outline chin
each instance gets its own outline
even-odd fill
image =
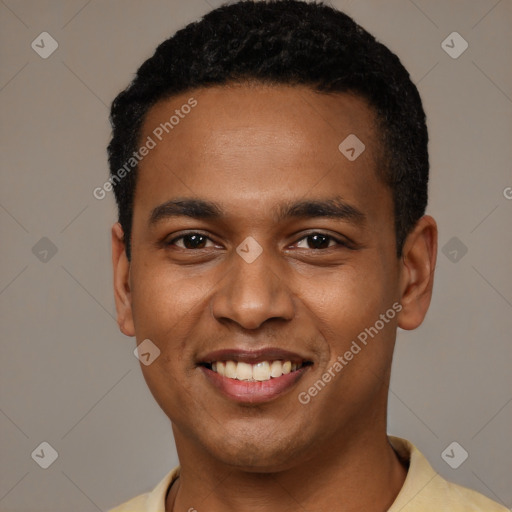
[[[246,432],[239,435],[234,434],[226,436],[210,445],[207,449],[214,458],[227,465],[242,471],[262,473],[271,473],[285,470],[296,465],[299,458],[307,452],[307,443],[301,443],[297,436],[289,432],[287,437],[268,435],[260,430],[259,434],[250,435]]]

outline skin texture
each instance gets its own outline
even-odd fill
[[[319,94],[305,87],[252,85],[244,84],[196,90],[158,103],[146,115],[141,141],[193,96],[199,104],[141,161],[135,197],[131,263],[126,258],[120,224],[112,228],[115,297],[120,330],[140,342],[149,337],[162,353],[150,366],[140,365],[153,396],[171,420],[182,472],[167,498],[167,511],[230,511],[355,510],[384,511],[392,504],[407,474],[386,438],[387,393],[397,326],[414,330],[422,321],[430,303],[437,248],[437,229],[434,219],[424,215],[406,240],[402,258],[396,257],[392,192],[378,177],[379,145],[372,111],[362,99],[348,94]],[[231,348],[252,350],[274,346],[295,352],[314,363],[290,391],[269,402],[243,405],[226,397],[210,384],[196,362],[210,351]],[[322,217],[287,218],[276,222],[272,211],[284,201],[332,199],[338,197],[364,214],[364,222]],[[364,330],[376,322],[396,302],[403,308],[306,406],[299,402],[298,393],[308,390]],[[166,218],[151,226],[149,220],[154,207],[175,198],[195,198],[218,202],[224,213],[220,219]],[[353,163],[340,153],[337,146],[350,134],[356,134],[367,148]],[[235,250],[250,235],[264,250],[250,265]],[[186,239],[169,242],[181,235],[197,231],[207,236],[198,250]],[[316,233],[332,236],[317,247],[310,237]]]

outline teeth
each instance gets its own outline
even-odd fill
[[[234,379],[246,381],[267,381],[273,378],[277,378],[299,369],[303,366],[302,365],[288,361],[274,360],[276,361],[263,361],[253,365],[249,363],[230,361],[219,361],[211,363],[212,370],[223,376]]]
[[[266,361],[255,364],[252,368],[252,375],[255,381],[265,381],[270,379],[270,363]]]
[[[274,378],[279,377],[283,374],[282,370],[283,366],[281,361],[273,361],[270,366],[270,376]]]
[[[225,366],[225,376],[229,378],[236,379],[237,375],[237,365],[238,364],[233,361],[226,361]]]
[[[251,365],[243,362],[238,362],[236,370],[236,376],[237,380],[249,380],[253,378],[253,374],[252,367]]]

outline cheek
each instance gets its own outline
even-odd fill
[[[186,414],[194,402],[195,391],[191,385],[191,376],[194,371],[198,371],[193,363],[193,354],[187,342],[195,324],[195,319],[189,315],[187,307],[177,311],[173,302],[163,300],[160,304],[157,297],[153,296],[151,301],[140,301],[140,306],[136,318],[136,331],[139,339],[150,339],[156,348],[158,355],[148,366],[141,363],[141,370],[148,387],[156,401],[171,419],[175,420],[176,411],[180,411],[179,415]]]
[[[386,272],[379,268],[379,263],[375,261],[363,265],[358,263],[341,266],[323,279],[320,286],[316,286],[309,295],[309,299],[318,316],[331,324],[345,327],[338,332],[343,333],[349,328],[360,326],[380,313],[389,300],[391,287],[391,281],[386,278]]]
[[[132,291],[132,304],[134,325],[138,342],[148,339],[156,346],[155,350],[160,353],[149,366],[141,365],[143,375],[153,395],[162,408],[168,412],[170,403],[179,403],[179,395],[186,394],[185,383],[194,369],[190,366],[193,356],[187,342],[195,327],[204,302],[207,288],[204,284],[192,279],[178,279],[176,273],[171,273],[167,265],[133,266],[133,281],[138,284]]]
[[[307,301],[309,307],[317,322],[317,327],[323,337],[329,353],[330,364],[349,350],[353,341],[360,341],[361,351],[350,359],[350,366],[356,366],[351,362],[356,359],[362,364],[375,364],[375,368],[387,358],[393,347],[396,325],[396,312],[392,307],[396,300],[396,284],[393,279],[393,270],[376,259],[369,258],[364,265],[348,265],[341,267],[311,292]],[[385,315],[385,319],[381,321],[381,315]],[[369,350],[370,344],[376,341]],[[352,351],[358,351],[356,346]]]
[[[191,390],[185,385],[183,377],[178,373],[178,367],[168,365],[168,363],[160,361],[164,357],[163,355],[149,366],[142,368],[142,372],[147,385],[153,397],[160,407],[171,420],[175,422],[179,420],[179,417],[190,415],[193,418],[193,405],[196,401]]]
[[[150,338],[164,336],[168,343],[178,335],[203,306],[210,288],[207,276],[195,276],[190,273],[177,272],[169,263],[147,255],[140,258],[145,264],[132,266],[132,281],[137,284],[132,289],[132,305],[135,328],[138,338],[142,336]]]

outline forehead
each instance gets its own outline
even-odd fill
[[[321,196],[337,194],[359,200],[381,184],[377,176],[379,146],[373,111],[362,98],[348,93],[325,94],[316,92],[307,87],[254,85],[218,86],[195,90],[161,101],[150,109],[143,124],[140,141],[154,140],[155,146],[140,163],[137,187],[138,200],[155,203],[168,201],[173,196],[200,196],[217,200],[231,200],[234,207],[246,208],[249,203],[263,207],[265,202],[316,195]],[[347,139],[358,153],[364,146],[364,151],[353,161],[344,153]],[[182,106],[196,104],[192,109]]]
[[[281,152],[291,145],[296,154],[296,143],[303,139],[302,150],[312,149],[313,144],[318,150],[316,156],[328,146],[335,149],[344,137],[352,132],[371,145],[369,153],[375,153],[378,137],[375,131],[375,118],[373,110],[363,98],[351,93],[320,93],[304,86],[249,84],[230,84],[224,86],[199,89],[160,101],[148,111],[142,129],[142,135],[150,135],[163,124],[171,122],[161,135],[171,143],[173,138],[177,145],[193,132],[193,137],[208,143],[202,149],[213,152],[229,145],[231,153],[236,150],[236,140],[244,142],[244,147],[239,147],[240,152],[255,146],[265,145],[269,147],[278,145]],[[188,107],[192,97],[197,101],[197,106],[192,109]],[[319,146],[319,139],[325,142]]]

